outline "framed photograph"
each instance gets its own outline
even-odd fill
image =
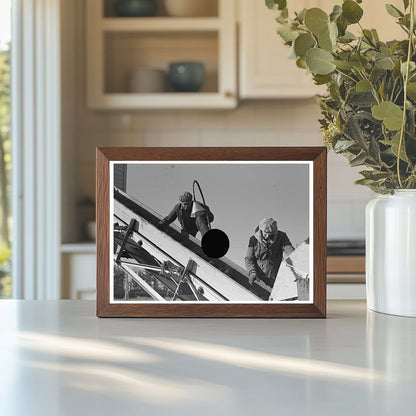
[[[97,317],[283,317],[324,318],[326,313],[326,148],[320,147],[174,148],[97,148]]]

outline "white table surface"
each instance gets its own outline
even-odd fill
[[[203,319],[99,319],[95,317],[95,303],[86,301],[0,301],[0,416],[97,415],[256,415],[398,415],[416,415],[416,319],[385,315],[367,311],[363,301],[329,301],[327,320]]]

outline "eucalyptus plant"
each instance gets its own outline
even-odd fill
[[[382,42],[375,29],[363,28],[360,23],[363,13],[362,0],[344,0],[340,5],[335,5],[329,14],[319,8],[303,9],[290,18],[286,0],[266,0],[267,7],[278,11],[278,33],[286,44],[292,48],[292,55],[296,60],[296,65],[310,72],[315,83],[319,85],[326,84],[327,94],[319,98],[323,117],[320,121],[326,147],[347,157],[351,166],[366,166],[361,172],[362,178],[356,182],[369,187],[379,194],[391,193],[398,188],[416,189],[416,70],[414,40],[415,29],[414,16],[414,0],[404,0],[401,9],[389,4],[383,6],[404,32],[404,39]],[[353,25],[357,25],[356,36],[349,29]]]

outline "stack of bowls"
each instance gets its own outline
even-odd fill
[[[218,16],[218,4],[217,0],[165,0],[165,7],[168,15],[175,17],[187,17],[210,16]]]
[[[128,84],[128,91],[132,93],[159,93],[167,91],[167,79],[166,72],[160,69],[146,68],[137,68],[129,71]]]

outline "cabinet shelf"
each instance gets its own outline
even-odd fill
[[[95,104],[95,108],[102,109],[111,109],[115,108],[120,109],[161,109],[165,108],[178,109],[198,109],[209,108],[213,109],[220,108],[235,108],[235,97],[230,94],[221,95],[217,93],[167,93],[143,94],[126,93],[112,94],[103,94]]]
[[[104,0],[90,0],[86,2],[87,12],[87,102],[89,108],[98,110],[139,109],[193,109],[228,109],[237,107],[236,16],[236,4],[227,0],[218,0],[218,15],[213,17],[169,17],[165,16],[134,18],[114,17],[104,11]],[[171,91],[172,87],[168,85],[156,93],[135,93],[129,81],[133,71],[144,68],[162,70],[167,74],[170,62],[195,61],[203,63],[205,68],[205,81],[199,93],[178,93]]]
[[[216,31],[220,29],[221,25],[220,19],[215,17],[197,18],[184,18],[162,17],[157,17],[153,18],[105,18],[101,20],[101,30],[108,32],[114,31],[119,32],[127,31],[144,32],[158,32],[181,31],[191,31],[195,32],[204,31]]]
[[[96,252],[96,246],[95,242],[85,241],[87,242],[67,243],[62,243],[60,249],[61,253],[74,254],[78,253],[82,253],[95,254]]]

